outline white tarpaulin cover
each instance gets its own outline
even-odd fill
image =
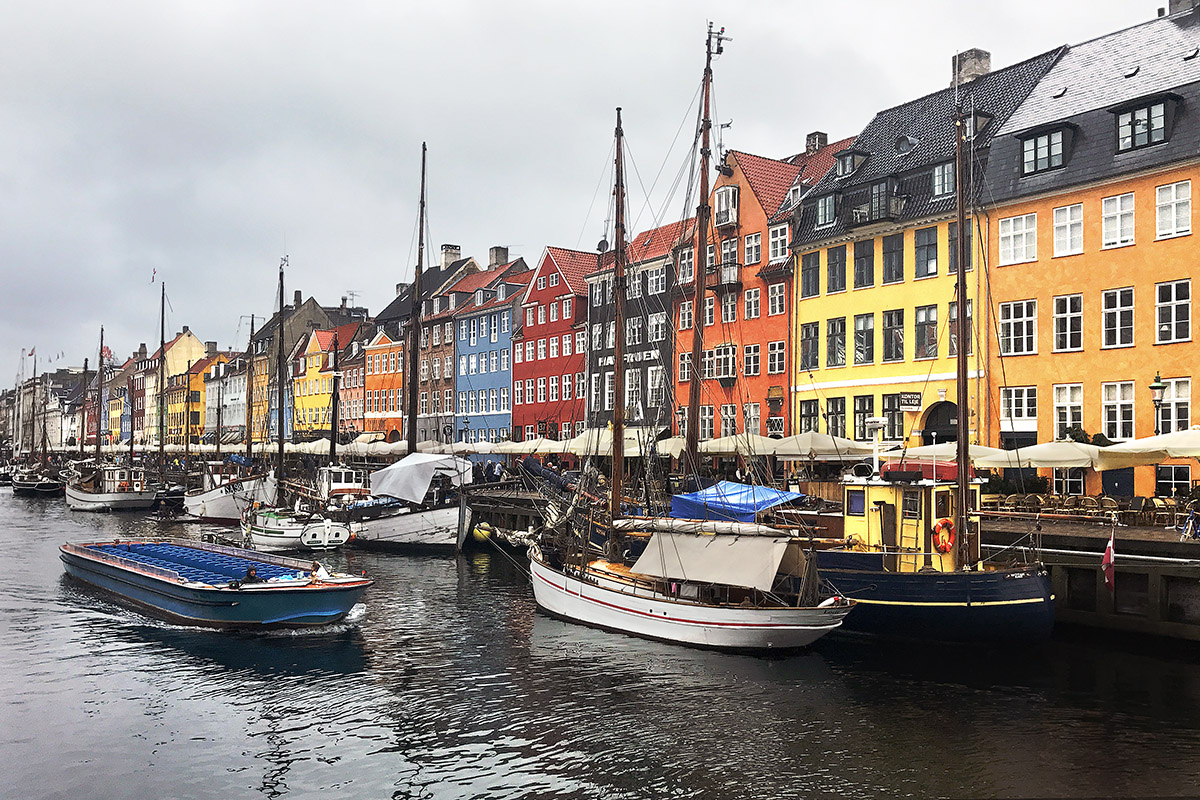
[[[792,540],[785,537],[704,535],[656,532],[651,537],[646,549],[632,568],[632,572],[669,579],[726,584],[770,591],[782,560]]]
[[[422,502],[435,475],[448,475],[455,487],[472,481],[472,463],[452,455],[425,453],[418,452],[407,456],[393,464],[370,474],[371,491],[373,495],[388,496],[415,503]]]

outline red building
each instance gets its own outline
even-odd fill
[[[548,246],[539,262],[522,299],[518,318],[514,321],[512,362],[513,380],[512,403],[513,439],[519,441],[542,436],[557,439],[568,438],[582,431],[585,425],[587,287],[585,276],[597,268],[598,254]]]

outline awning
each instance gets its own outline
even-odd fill
[[[671,516],[675,518],[708,520],[719,519],[754,522],[757,514],[772,507],[803,498],[805,495],[762,486],[742,484],[728,481],[722,481],[710,487],[690,494],[673,495],[671,503]]]
[[[793,549],[788,565],[788,573],[802,574],[804,556],[797,542],[787,537],[710,535],[658,532],[652,535],[646,549],[633,566],[632,572],[668,579],[727,584],[770,591],[789,547]]]

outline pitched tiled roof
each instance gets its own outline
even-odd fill
[[[802,152],[788,159],[792,163],[799,165],[801,169],[793,184],[805,187],[801,195],[806,193],[821,180],[834,165],[836,153],[851,146],[854,141],[854,136],[825,145],[813,153]],[[783,201],[768,223],[775,224],[786,220],[795,203],[788,203],[786,195]]]
[[[637,236],[627,249],[627,263],[635,264],[669,255],[682,240],[691,238],[694,233],[694,217],[683,221],[662,226],[645,231]]]
[[[459,292],[472,293],[479,288],[485,288],[500,277],[502,270],[492,269],[467,274],[449,286],[445,291],[450,292]]]
[[[570,289],[577,294],[586,294],[586,276],[596,268],[598,256],[594,253],[550,246],[547,250],[547,254],[555,263]],[[604,254],[611,259],[612,255]]]
[[[1159,18],[1070,47],[1038,83],[1028,97],[1002,126],[1001,133],[1014,133],[1085,112],[1116,105],[1168,89],[1200,81],[1200,59],[1195,56],[1200,43],[1200,13],[1189,11]]]
[[[1060,47],[1011,66],[991,72],[957,87],[950,87],[879,112],[855,140],[854,149],[868,153],[868,159],[851,175],[840,178],[831,169],[810,192],[809,197],[820,197],[830,193],[868,186],[885,178],[900,175],[902,183],[897,195],[907,198],[901,217],[906,221],[953,210],[954,195],[932,198],[929,173],[933,165],[951,161],[955,158],[957,101],[991,115],[993,120],[976,136],[976,151],[984,155],[992,139],[1064,50]],[[831,225],[815,229],[816,203],[805,203],[796,241],[800,244],[846,234],[847,229],[840,217]],[[897,142],[900,137],[909,137],[917,142],[906,154],[898,151]]]
[[[803,165],[776,160],[739,151],[730,151],[730,155],[734,158],[745,176],[750,187],[767,215],[772,214],[781,204]]]
[[[332,348],[335,335],[339,345],[339,350],[344,348],[346,344],[352,341],[359,327],[359,323],[349,323],[333,329],[314,331],[318,346],[322,352],[327,352]]]

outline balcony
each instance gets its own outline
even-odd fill
[[[737,207],[719,209],[714,212],[714,225],[718,228],[723,228],[729,226],[736,226],[738,222],[738,216]]]
[[[844,224],[848,227],[854,227],[883,222],[895,222],[899,220],[905,208],[907,196],[899,193],[899,182],[893,177],[872,185],[847,193],[843,205]]]
[[[735,262],[725,262],[706,272],[706,288],[717,293],[737,292],[742,290],[741,265]]]

